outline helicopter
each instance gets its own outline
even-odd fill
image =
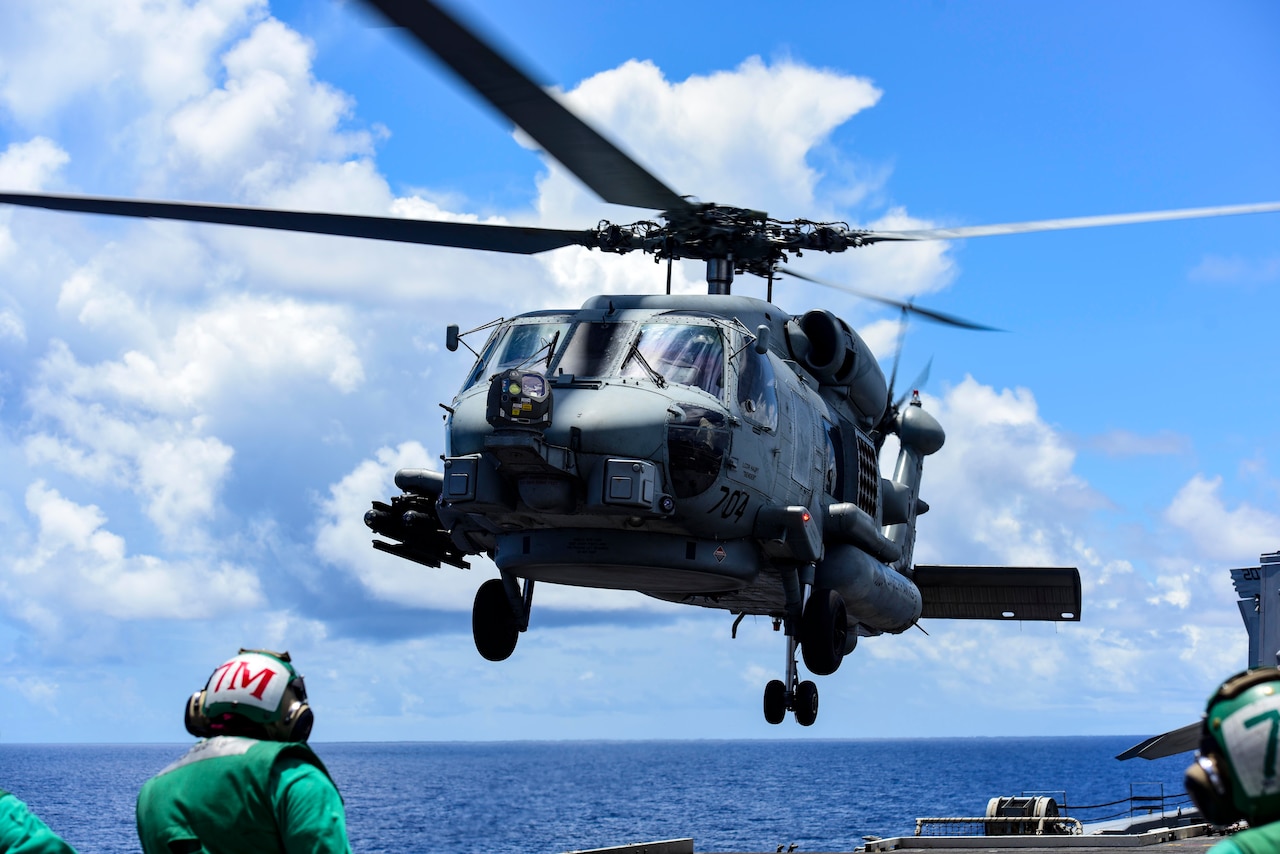
[[[707,263],[706,296],[596,297],[578,309],[522,316],[496,324],[447,413],[448,449],[442,470],[404,470],[396,480],[404,494],[376,504],[366,517],[381,550],[431,566],[465,564],[470,554],[493,556],[502,577],[480,587],[473,614],[474,639],[485,658],[507,658],[528,624],[535,581],[637,590],[668,600],[773,618],[787,631],[787,677],[765,687],[765,717],[776,724],[791,710],[802,725],[816,719],[817,687],[798,678],[796,653],[817,676],[834,672],[860,636],[905,631],[922,618],[1080,619],[1079,575],[1073,569],[923,567],[911,563],[924,457],[941,449],[945,435],[917,398],[897,398],[862,338],[841,319],[820,309],[792,317],[770,303],[732,294],[734,274],[754,274],[771,281],[788,258],[803,251],[840,252],[889,241],[939,239],[1279,209],[1265,205],[911,232],[868,231],[833,223],[773,220],[763,212],[694,202],[668,188],[572,114],[447,12],[430,3],[378,2],[378,9],[419,39],[606,201],[658,211],[660,220],[571,231],[55,196],[0,195],[7,202],[90,212],[184,219],[396,240],[523,254],[576,245],[613,253],[646,252],[660,260],[697,259]],[[892,479],[879,476],[877,452],[891,434],[902,448]],[[447,340],[454,350],[468,337],[453,330]]]

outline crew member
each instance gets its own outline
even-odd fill
[[[55,833],[38,817],[30,811],[25,803],[7,791],[0,790],[0,854],[75,854],[74,849]]]
[[[142,787],[137,804],[138,831],[145,854],[232,854],[236,852],[350,852],[342,800],[325,766],[306,744],[314,721],[302,677],[294,670],[288,653],[241,649],[240,653],[214,670],[204,689],[193,694],[186,705],[185,724],[188,732],[203,739]]]
[[[1203,724],[1200,749],[1185,776],[1185,788],[1208,821],[1222,827],[1245,819],[1251,828],[1216,843],[1209,854],[1259,854],[1280,851],[1280,781],[1277,752],[1280,735],[1280,667],[1265,667],[1244,671],[1226,680],[1209,700]]]

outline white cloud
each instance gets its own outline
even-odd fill
[[[634,60],[585,80],[564,97],[567,103],[636,153],[637,159],[679,193],[691,193],[703,200],[766,209],[778,217],[814,217],[814,189],[821,175],[807,160],[816,144],[851,117],[875,104],[882,94],[867,79],[784,61],[770,65],[752,56],[735,69],[694,76],[672,84],[652,62]],[[560,211],[561,192],[552,183],[568,179],[557,170],[542,185],[541,210],[554,218]]]
[[[752,57],[735,69],[670,83],[652,63],[632,61],[587,79],[564,97],[567,103],[615,139],[625,140],[637,159],[678,193],[690,192],[707,201],[765,209],[780,218],[839,219],[844,216],[818,203],[815,190],[823,175],[812,161],[834,129],[877,102],[881,94],[868,80],[787,61],[770,65]],[[835,261],[821,253],[808,253],[800,264],[808,273],[837,268],[840,281],[899,298],[932,292],[946,286],[954,276],[953,264],[942,241],[878,246],[874,252],[849,251]],[[635,255],[622,259],[584,250],[563,250],[545,258],[551,274],[576,298],[586,293],[652,291],[665,282],[665,268]],[[557,163],[539,183],[538,208],[543,224],[576,228],[602,217],[618,222],[657,214],[627,213],[601,204]],[[931,225],[896,208],[866,226],[887,229],[923,228]],[[677,270],[673,291],[702,290],[702,270],[694,263]],[[824,196],[847,194],[851,191],[824,186]],[[883,181],[879,173],[858,180]]]
[[[237,197],[259,200],[284,183],[289,183],[310,161],[337,159],[370,152],[371,137],[366,133],[340,131],[339,126],[353,108],[350,97],[313,78],[310,67],[315,48],[300,35],[273,18],[258,24],[248,37],[235,44],[223,57],[227,78],[223,86],[177,109],[168,122],[172,142],[167,155],[170,170],[190,185],[233,187]]]
[[[864,645],[869,655],[881,661],[945,664],[957,693],[972,684],[1000,684],[1000,702],[1042,709],[1064,702],[1059,685],[1075,685],[1072,703],[1112,708],[1120,696],[1166,692],[1170,685],[1209,683],[1243,663],[1244,640],[1223,566],[1203,566],[1154,541],[1136,552],[1109,535],[1098,517],[1110,507],[1107,498],[1075,472],[1075,455],[1066,436],[1043,419],[1029,389],[997,390],[968,377],[940,399],[925,397],[925,405],[948,431],[944,449],[925,460],[922,493],[932,510],[919,521],[918,563],[1078,566],[1082,575],[1082,622],[1056,625],[970,624],[925,621],[931,638],[908,636]],[[1229,526],[1219,503],[1208,526],[1217,532]],[[1193,518],[1203,518],[1204,493],[1190,490],[1197,500],[1175,501],[1175,508],[1189,502],[1199,507]],[[1232,520],[1253,528],[1260,520],[1238,510]]]
[[[124,539],[107,528],[108,519],[97,506],[77,504],[39,481],[26,489],[26,509],[37,524],[30,542],[13,547],[0,562],[0,598],[9,614],[42,635],[56,636],[76,614],[96,614],[120,620],[152,619],[204,619],[232,610],[258,606],[263,598],[258,580],[251,571],[228,563],[195,561],[170,562],[148,555],[129,556]]]
[[[33,191],[41,189],[70,159],[69,155],[51,140],[45,137],[37,137],[25,143],[11,143],[0,156],[0,186],[10,191]]]
[[[1198,474],[1181,488],[1164,513],[1167,521],[1187,533],[1205,560],[1226,562],[1252,561],[1256,555],[1280,548],[1280,515],[1243,503],[1229,510],[1219,494],[1222,476],[1209,478]]]
[[[921,494],[935,509],[922,518],[921,528],[931,533],[922,537],[917,559],[923,562],[991,562],[1015,565],[1069,565],[1079,552],[1069,525],[1085,511],[1103,502],[1073,470],[1075,455],[1066,439],[1040,418],[1033,394],[1027,389],[997,391],[968,377],[940,400],[924,399],[947,433],[947,443],[939,453],[926,459]]]
[[[97,97],[138,98],[168,106],[188,98],[209,86],[208,55],[233,31],[265,13],[266,0],[126,0],[105,4],[91,0],[49,0],[38,4],[5,3],[0,14],[0,53],[6,59],[0,67],[0,103],[24,122],[36,122],[92,93]]]
[[[206,430],[209,414],[249,410],[273,399],[280,385],[316,378],[343,394],[353,391],[365,378],[353,341],[340,328],[346,317],[338,310],[286,301],[236,296],[182,319],[168,340],[124,353],[119,360],[82,365],[64,343],[54,342],[26,393],[37,424],[23,439],[30,464],[49,465],[93,482],[127,486],[142,500],[146,514],[176,548],[203,548],[202,526],[217,510],[218,495],[230,471],[234,449]],[[126,297],[121,309],[125,317],[136,310]],[[92,285],[76,301],[88,305]]]
[[[1197,265],[1188,272],[1188,279],[1194,282],[1202,282],[1216,284],[1244,284],[1251,285],[1273,283],[1280,281],[1280,256],[1273,256],[1262,258],[1247,258],[1240,256],[1229,256],[1205,255]]]
[[[383,500],[399,491],[394,485],[394,473],[402,468],[430,468],[433,458],[418,442],[405,442],[394,448],[381,448],[373,459],[365,459],[330,489],[321,504],[321,519],[315,539],[315,551],[324,560],[350,573],[373,598],[412,607],[468,610],[480,581],[475,575],[449,566],[433,569],[374,550],[371,546],[372,533],[363,523],[363,517],[373,499]]]
[[[36,137],[24,143],[13,142],[0,155],[0,188],[12,191],[35,191],[43,188],[69,160],[69,155],[52,141],[44,137]],[[11,215],[7,209],[0,211],[0,265],[16,256],[17,244],[7,223]],[[12,333],[12,312],[0,312],[0,338]]]
[[[340,309],[258,297],[240,296],[219,299],[205,309],[189,309],[167,340],[147,346],[150,351],[130,350],[118,360],[81,367],[64,347],[50,356],[46,368],[49,379],[61,381],[76,397],[114,399],[155,413],[176,413],[203,406],[234,390],[238,394],[262,390],[275,382],[318,376],[342,393],[350,393],[364,381],[364,370],[354,345],[344,328],[350,321],[346,312]],[[148,321],[123,294],[122,317],[137,317],[142,326]],[[74,300],[83,306],[93,304],[92,286]]]

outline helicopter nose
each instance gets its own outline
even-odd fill
[[[571,513],[580,508],[607,515],[622,513],[641,517],[670,515],[676,508],[666,464],[666,436],[671,399],[649,389],[619,384],[561,385],[555,387],[555,417],[550,415],[551,385],[544,390],[520,371],[493,380],[488,399],[489,430],[482,440],[483,455],[493,462],[493,471],[514,487],[522,505],[542,513]]]

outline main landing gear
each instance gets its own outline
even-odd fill
[[[763,708],[766,721],[771,724],[779,724],[783,721],[788,710],[793,711],[797,722],[803,726],[810,726],[816,721],[819,699],[816,685],[811,681],[798,681],[798,670],[795,659],[797,644],[794,635],[788,635],[787,674],[787,681],[771,680],[766,686],[764,693]]]
[[[816,675],[829,675],[837,670],[844,656],[848,639],[847,611],[843,599],[837,591],[825,589],[813,590],[804,606],[800,607],[799,584],[783,578],[788,594],[788,614],[783,620],[787,640],[786,681],[773,679],[766,686],[763,699],[764,717],[769,724],[781,724],[789,710],[794,712],[796,722],[803,726],[811,726],[816,720],[819,702],[817,686],[811,681],[799,681],[796,657],[797,648],[802,652],[806,667]]]
[[[478,652],[486,659],[492,661],[503,661],[512,654],[517,644],[519,633],[527,630],[534,584],[533,580],[525,580],[522,585],[514,575],[503,572],[501,578],[487,580],[479,587],[474,601],[472,617],[473,638]]]

